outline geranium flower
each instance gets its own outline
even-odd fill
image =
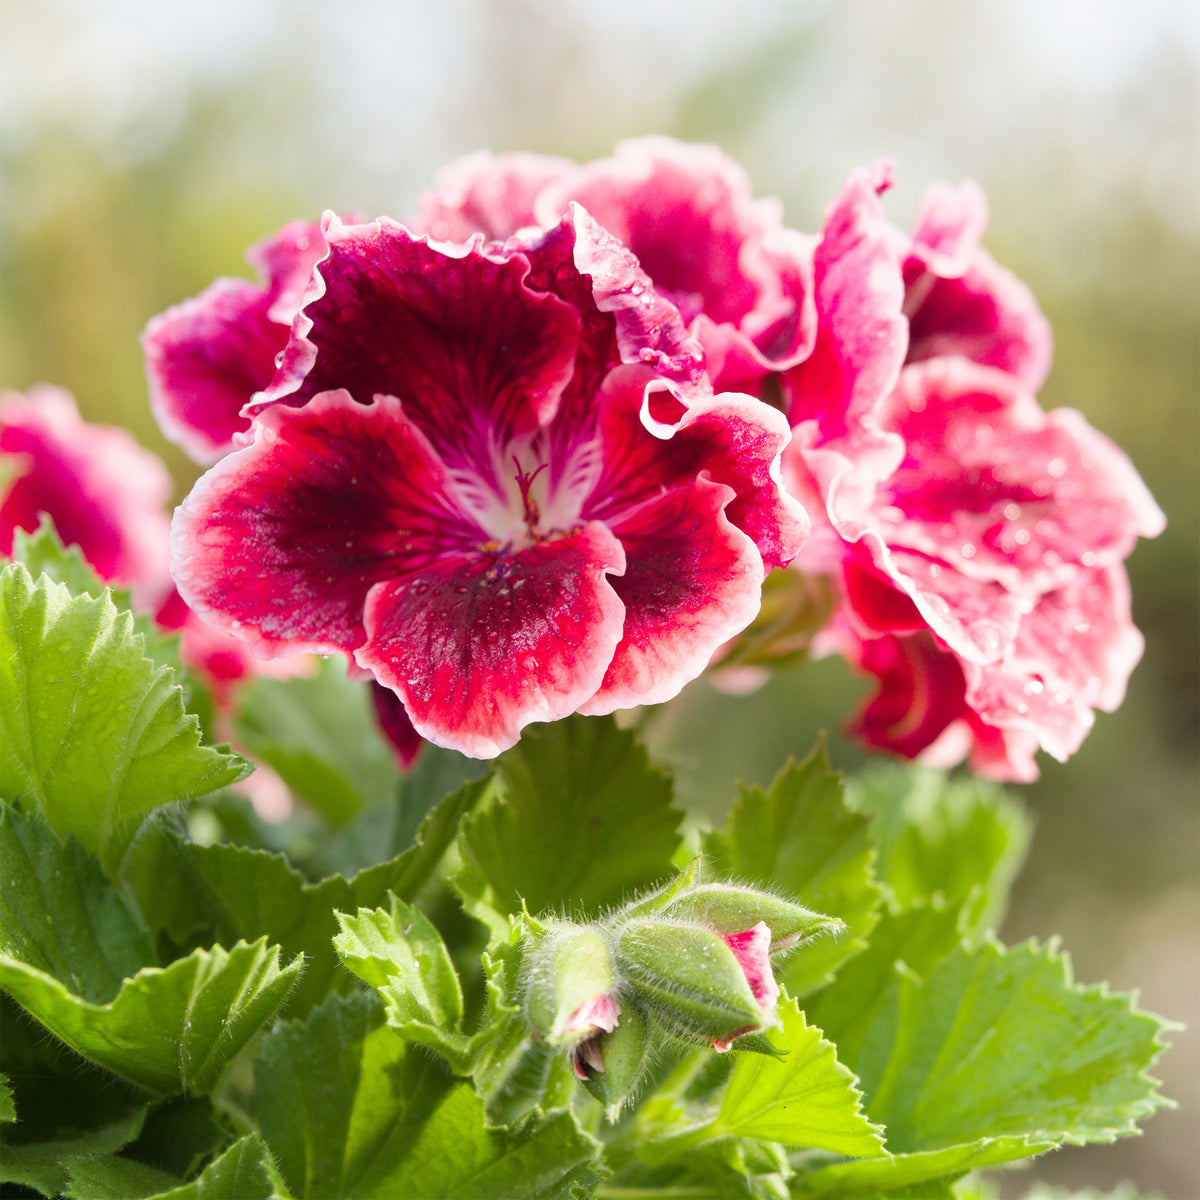
[[[11,554],[15,529],[35,531],[43,515],[50,517],[64,545],[76,545],[103,582],[129,588],[136,608],[150,613],[162,630],[180,635],[180,658],[207,681],[219,705],[229,704],[231,685],[268,665],[255,658],[243,641],[199,619],[181,599],[169,574],[170,523],[166,507],[174,486],[163,462],[123,430],[83,421],[72,396],[61,388],[39,384],[24,395],[9,392],[0,398],[0,453],[14,478],[0,502],[0,553]]]
[[[249,249],[246,258],[259,272],[262,282],[220,277],[202,293],[151,319],[142,336],[152,412],[165,436],[201,465],[210,465],[234,447],[234,437],[247,431],[249,422],[240,412],[254,394],[271,383],[278,355],[287,343],[290,327],[310,280],[312,268],[326,250],[318,224],[293,221],[272,238]]]
[[[1130,620],[1127,581],[1121,564],[1139,536],[1155,536],[1164,525],[1162,515],[1124,454],[1070,409],[1046,413],[1012,376],[959,358],[943,358],[909,366],[879,413],[880,428],[904,439],[905,459],[841,530],[844,541],[841,575],[844,608],[829,642],[881,681],[881,690],[854,726],[868,741],[912,756],[929,748],[953,725],[977,772],[1003,778],[1033,778],[1032,744],[1063,760],[1077,749],[1092,722],[1092,710],[1116,708],[1143,645]]]
[[[327,247],[273,382],[255,405],[251,444],[225,458],[199,482],[176,516],[174,574],[188,603],[249,641],[260,655],[340,651],[399,696],[420,735],[477,757],[512,745],[527,722],[665,700],[702,671],[714,649],[753,618],[765,569],[791,560],[808,528],[803,509],[777,486],[777,461],[788,432],[781,415],[744,395],[712,396],[699,352],[674,307],[657,295],[631,255],[577,207],[554,229],[501,247],[434,245],[386,219],[357,227],[326,217]]]
[[[645,137],[619,143],[613,156],[578,166],[560,159],[529,155],[471,155],[440,174],[437,188],[423,197],[417,229],[435,237],[462,240],[474,231],[499,240],[530,224],[551,228],[575,201],[633,253],[659,293],[679,309],[691,333],[703,347],[715,388],[757,391],[767,375],[795,364],[811,351],[816,319],[811,292],[812,239],[783,226],[778,200],[754,198],[746,172],[714,146],[684,143],[666,137]]]
[[[170,589],[167,504],[173,487],[163,462],[121,429],[83,422],[73,397],[62,388],[38,384],[25,395],[9,391],[0,397],[0,454],[6,458],[2,470],[13,477],[0,498],[0,553],[11,555],[14,530],[36,531],[43,513],[50,516],[64,545],[77,545],[103,582],[132,587],[140,603],[154,603]]]

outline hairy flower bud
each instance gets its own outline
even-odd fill
[[[726,1049],[735,1037],[774,1023],[774,1007],[779,994],[769,964],[770,931],[764,922],[739,934],[725,935],[701,926],[659,919],[633,918],[620,928],[615,959],[632,995],[678,1035],[712,1042],[719,1049]]]
[[[557,923],[548,927],[527,956],[525,995],[526,1017],[548,1044],[558,1047],[571,1047],[600,1031],[611,1032],[617,1025],[620,1006],[616,997],[616,975],[606,934],[599,927]]]
[[[770,951],[778,951],[811,939],[825,932],[838,933],[845,927],[839,919],[825,916],[769,893],[743,886],[719,883],[703,883],[682,890],[667,901],[656,914],[665,919],[678,919],[702,925],[724,935],[741,935],[763,921],[771,932]]]
[[[599,1034],[580,1045],[576,1052],[575,1069],[585,1088],[604,1105],[609,1119],[613,1120],[637,1094],[653,1058],[654,1041],[646,1014],[632,1004],[622,1009],[620,1025],[609,1033]]]

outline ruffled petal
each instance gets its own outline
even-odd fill
[[[474,234],[482,234],[488,241],[503,241],[521,229],[538,223],[535,211],[536,196],[547,186],[567,176],[576,166],[570,160],[537,154],[515,153],[497,156],[485,151],[460,158],[438,172],[434,188],[420,197],[420,216],[412,225],[413,231],[442,241],[465,242]],[[554,225],[562,213],[556,213],[547,224]]]
[[[240,410],[273,379],[277,357],[287,344],[289,329],[311,277],[313,267],[326,251],[319,225],[297,221],[248,251],[247,260],[258,269],[263,283],[220,278],[198,297],[173,307],[149,322],[142,336],[152,410],[165,436],[200,464],[210,464],[234,447],[235,440],[246,433],[248,422]]]
[[[856,520],[870,501],[875,483],[889,474],[902,458],[902,442],[879,428],[877,408],[894,387],[907,346],[907,324],[902,313],[904,287],[894,240],[884,220],[876,192],[887,180],[860,170],[855,172],[830,209],[814,258],[814,290],[818,325],[813,353],[781,377],[798,451],[825,499],[833,526],[850,538],[857,536]]]
[[[946,183],[935,184],[928,190],[904,261],[905,311],[910,323],[909,363],[953,354],[1008,372],[1033,393],[1043,384],[1052,357],[1052,337],[1048,323],[1029,289],[978,245],[987,221],[987,206],[982,191],[970,180],[956,188]]]
[[[599,685],[621,635],[624,608],[607,576],[625,569],[625,557],[620,543],[604,525],[593,522],[573,533],[510,553],[441,556],[423,569],[380,584],[369,594],[365,615],[368,639],[355,653],[356,660],[401,697],[417,731],[430,741],[474,757],[491,757],[514,744],[526,723],[559,719],[575,711]]]
[[[402,769],[408,769],[413,765],[426,741],[415,729],[400,697],[391,689],[380,684],[372,677],[369,683],[369,690],[378,726],[392,748],[396,765]]]
[[[671,426],[653,419],[653,392],[643,401],[642,377],[615,372],[607,381],[601,404],[599,457],[603,465],[583,511],[593,518],[609,519],[656,496],[662,490],[693,481],[701,472],[711,481],[730,486],[734,494],[725,511],[726,517],[753,541],[768,568],[789,563],[808,537],[809,521],[803,506],[781,485],[780,455],[788,440],[786,421],[776,410],[748,396],[726,394],[699,401],[681,412]]]
[[[367,639],[362,615],[368,592],[376,584],[483,542],[486,537],[466,512],[444,466],[395,398],[383,397],[363,406],[343,391],[320,394],[301,410],[277,405],[255,421],[253,444],[226,457],[203,477],[177,511],[172,534],[174,576],[187,603],[210,620],[239,634],[263,657],[307,651],[353,650]]]
[[[714,146],[683,143],[661,136],[620,142],[613,157],[592,162],[543,189],[536,208],[544,225],[576,201],[633,253],[659,293],[677,308],[705,349],[716,388],[723,390],[750,384],[769,372],[792,365],[808,352],[815,329],[811,307],[809,260],[803,239],[783,237],[778,201],[753,200],[746,172]]]
[[[944,359],[906,368],[883,413],[883,425],[903,437],[907,451],[902,465],[879,489],[877,525],[886,543],[938,558],[970,578],[1001,581],[1014,593],[1030,595],[1058,587],[1084,569],[1124,560],[1139,536],[1155,536],[1165,520],[1126,456],[1071,409],[1046,413],[1010,376],[958,359]]]
[[[754,999],[766,1014],[774,1013],[780,994],[780,989],[774,977],[769,955],[771,944],[771,931],[765,922],[761,921],[751,929],[737,934],[722,935],[744,973]]]
[[[200,295],[167,310],[149,322],[142,336],[151,407],[164,436],[201,464],[211,464],[233,448],[235,436],[245,432],[248,422],[240,413],[251,397],[272,379],[276,358],[288,341],[288,326],[271,319],[272,297],[266,289],[243,280],[219,279]]]
[[[343,388],[363,404],[377,395],[396,395],[451,470],[469,469],[501,491],[496,453],[518,436],[529,435],[553,418],[563,388],[572,375],[581,327],[579,312],[555,296],[530,290],[526,282],[530,263],[522,255],[487,252],[474,243],[464,246],[433,245],[386,218],[365,225],[345,226],[329,213],[324,228],[330,251],[317,270],[276,377],[251,412],[261,411],[275,401],[297,406],[322,391]]]
[[[607,523],[622,543],[627,561],[626,571],[611,584],[625,606],[624,630],[601,686],[579,711],[592,714],[670,699],[702,672],[719,646],[746,627],[758,612],[763,574],[762,560],[749,538],[731,525],[724,511],[733,496],[731,488],[698,478],[689,485],[680,484]]]

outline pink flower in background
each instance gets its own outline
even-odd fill
[[[71,395],[61,388],[38,384],[25,395],[9,392],[0,396],[0,447],[5,474],[14,476],[0,500],[0,553],[11,554],[14,530],[36,531],[43,513],[51,517],[65,546],[76,545],[103,581],[132,588],[139,603],[153,604],[170,589],[167,504],[173,486],[164,464],[123,430],[84,422]]]
[[[940,181],[929,187],[910,239],[897,238],[902,248],[905,291],[904,312],[909,322],[908,363],[943,356],[961,356],[1011,374],[1031,392],[1039,390],[1051,365],[1052,341],[1049,325],[1029,289],[978,245],[987,221],[987,203],[980,187],[968,180],[956,187]]]
[[[248,429],[249,422],[240,411],[274,377],[276,357],[287,343],[290,327],[310,280],[313,266],[326,251],[318,224],[294,222],[248,252],[247,260],[259,270],[263,283],[221,277],[197,297],[170,308],[149,322],[142,336],[152,410],[165,436],[201,465],[210,465],[233,447],[235,437]]]
[[[677,307],[705,355],[715,389],[757,392],[768,374],[798,362],[810,352],[816,328],[811,291],[812,239],[783,226],[779,201],[753,198],[749,179],[736,163],[713,146],[683,143],[660,136],[620,142],[613,157],[578,166],[561,159],[530,155],[470,155],[440,174],[437,188],[424,196],[416,230],[459,241],[476,232],[500,240],[525,226],[553,227],[576,202],[635,255],[657,292]]]
[[[72,396],[63,389],[41,384],[24,395],[9,392],[0,398],[0,452],[15,478],[0,502],[0,553],[11,554],[14,530],[36,531],[43,514],[51,518],[64,545],[75,545],[104,582],[129,588],[136,607],[152,613],[161,629],[181,634],[181,659],[206,679],[220,704],[229,701],[229,686],[261,666],[242,641],[200,620],[179,597],[169,574],[170,523],[166,507],[174,486],[163,463],[155,454],[137,444],[125,430],[83,422]]]
[[[514,742],[527,722],[665,700],[702,671],[715,648],[753,619],[765,570],[792,558],[808,529],[803,510],[775,482],[787,424],[775,411],[743,395],[712,396],[700,354],[675,308],[655,293],[633,256],[576,206],[557,227],[501,246],[431,244],[389,221],[349,227],[329,216],[324,232],[328,247],[272,383],[255,405],[252,444],[224,459],[200,481],[178,513],[174,533],[176,579],[188,602],[268,655],[339,650],[399,696],[418,734],[471,755],[492,755]]]

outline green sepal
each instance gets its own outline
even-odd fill
[[[756,1001],[742,967],[722,936],[708,929],[650,918],[634,918],[617,927],[616,960],[620,973],[637,1001],[673,1032],[684,1039],[723,1042],[742,1033],[758,1030],[773,1020]]]

